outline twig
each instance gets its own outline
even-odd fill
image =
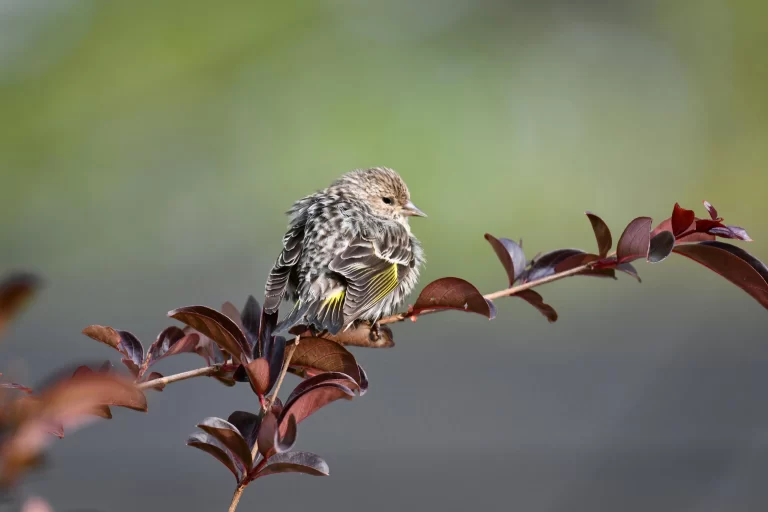
[[[511,296],[523,291],[562,279],[590,269],[596,262],[591,262],[563,272],[552,274],[546,277],[485,295],[485,299],[492,300],[507,296]],[[147,389],[200,376],[209,376],[219,371],[219,366],[211,366],[149,381],[139,384],[139,389]],[[293,354],[299,343],[299,336],[288,349],[285,361],[271,398],[266,401],[264,411],[268,411],[276,397],[286,373]],[[421,310],[415,314],[410,314],[406,312],[393,315],[378,320],[379,325],[401,322],[413,317],[446,311],[442,309]]]
[[[209,376],[214,374],[220,369],[220,365],[213,365],[208,367],[200,368],[165,377],[155,379],[138,384],[138,388],[142,390],[164,386],[171,383],[201,376]]]
[[[523,291],[571,276],[590,269],[594,265],[594,261],[563,272],[552,274],[543,278],[536,280],[485,295],[484,299],[493,300],[507,296],[511,296]],[[413,314],[405,313],[401,313],[380,319],[377,324],[381,325],[400,322],[413,317],[445,311],[444,309],[426,309]]]
[[[232,500],[229,508],[229,512],[235,512],[239,503],[241,497],[247,485],[247,481],[243,481],[236,489],[232,498]]]
[[[290,364],[293,355],[300,342],[300,336],[296,336],[293,344],[289,346],[288,351],[285,357],[285,361],[281,369],[281,372],[275,385],[275,387],[270,398],[268,398],[265,409],[265,411],[269,411],[277,396]]]

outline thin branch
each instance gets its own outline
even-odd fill
[[[281,371],[271,396],[267,401],[265,411],[269,411],[277,396],[288,369],[294,353],[300,342],[300,336],[296,336],[293,344],[289,346],[288,351],[285,357],[285,361],[281,369]]]
[[[238,486],[235,491],[228,511],[231,512],[235,512],[239,503],[240,499],[247,484],[245,481]]]
[[[563,272],[552,274],[546,277],[485,295],[484,298],[491,300],[507,296],[511,296],[523,291],[568,277],[590,269],[594,265],[594,261]],[[401,322],[407,319],[428,314],[437,313],[446,309],[429,309],[417,312],[417,314],[401,313],[380,319],[378,325]]]
[[[202,376],[211,376],[221,369],[219,365],[213,365],[208,367],[200,368],[165,377],[155,379],[140,383],[137,387],[141,390],[149,389],[157,387],[161,387],[174,382],[180,381]]]
[[[511,296],[523,291],[575,275],[591,268],[595,262],[591,262],[563,272],[552,274],[546,277],[485,295],[485,299],[492,300],[507,296]],[[210,366],[141,383],[138,387],[142,390],[200,376],[209,376],[219,371],[219,366]],[[266,401],[264,411],[269,410],[279,391],[294,352],[299,343],[299,336],[288,348],[285,361],[271,398]],[[400,322],[410,318],[445,311],[444,309],[421,310],[416,314],[410,314],[406,312],[393,315],[380,319],[378,324],[382,325]]]

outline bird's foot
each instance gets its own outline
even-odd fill
[[[373,322],[371,325],[370,329],[369,338],[371,341],[375,342],[379,341],[380,337],[380,333],[379,324],[378,322]]]

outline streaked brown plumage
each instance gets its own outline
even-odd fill
[[[270,274],[266,285],[264,309],[267,314],[276,313],[283,298],[292,303],[292,310],[276,329],[284,330],[298,324],[311,326],[318,331],[326,331],[335,334],[360,319],[373,322],[396,311],[416,285],[424,257],[420,242],[412,235],[408,220],[409,216],[427,216],[411,202],[408,187],[393,169],[379,167],[352,171],[345,174],[326,188],[296,202],[288,213],[290,217],[289,229],[283,240],[283,248]]]

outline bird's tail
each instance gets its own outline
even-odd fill
[[[314,328],[318,332],[326,331],[335,335],[344,327],[344,320],[343,309],[346,293],[344,289],[341,289],[324,299],[311,302],[306,302],[299,299],[286,317],[276,326],[276,331],[280,331],[287,330],[294,326],[299,324]]]

